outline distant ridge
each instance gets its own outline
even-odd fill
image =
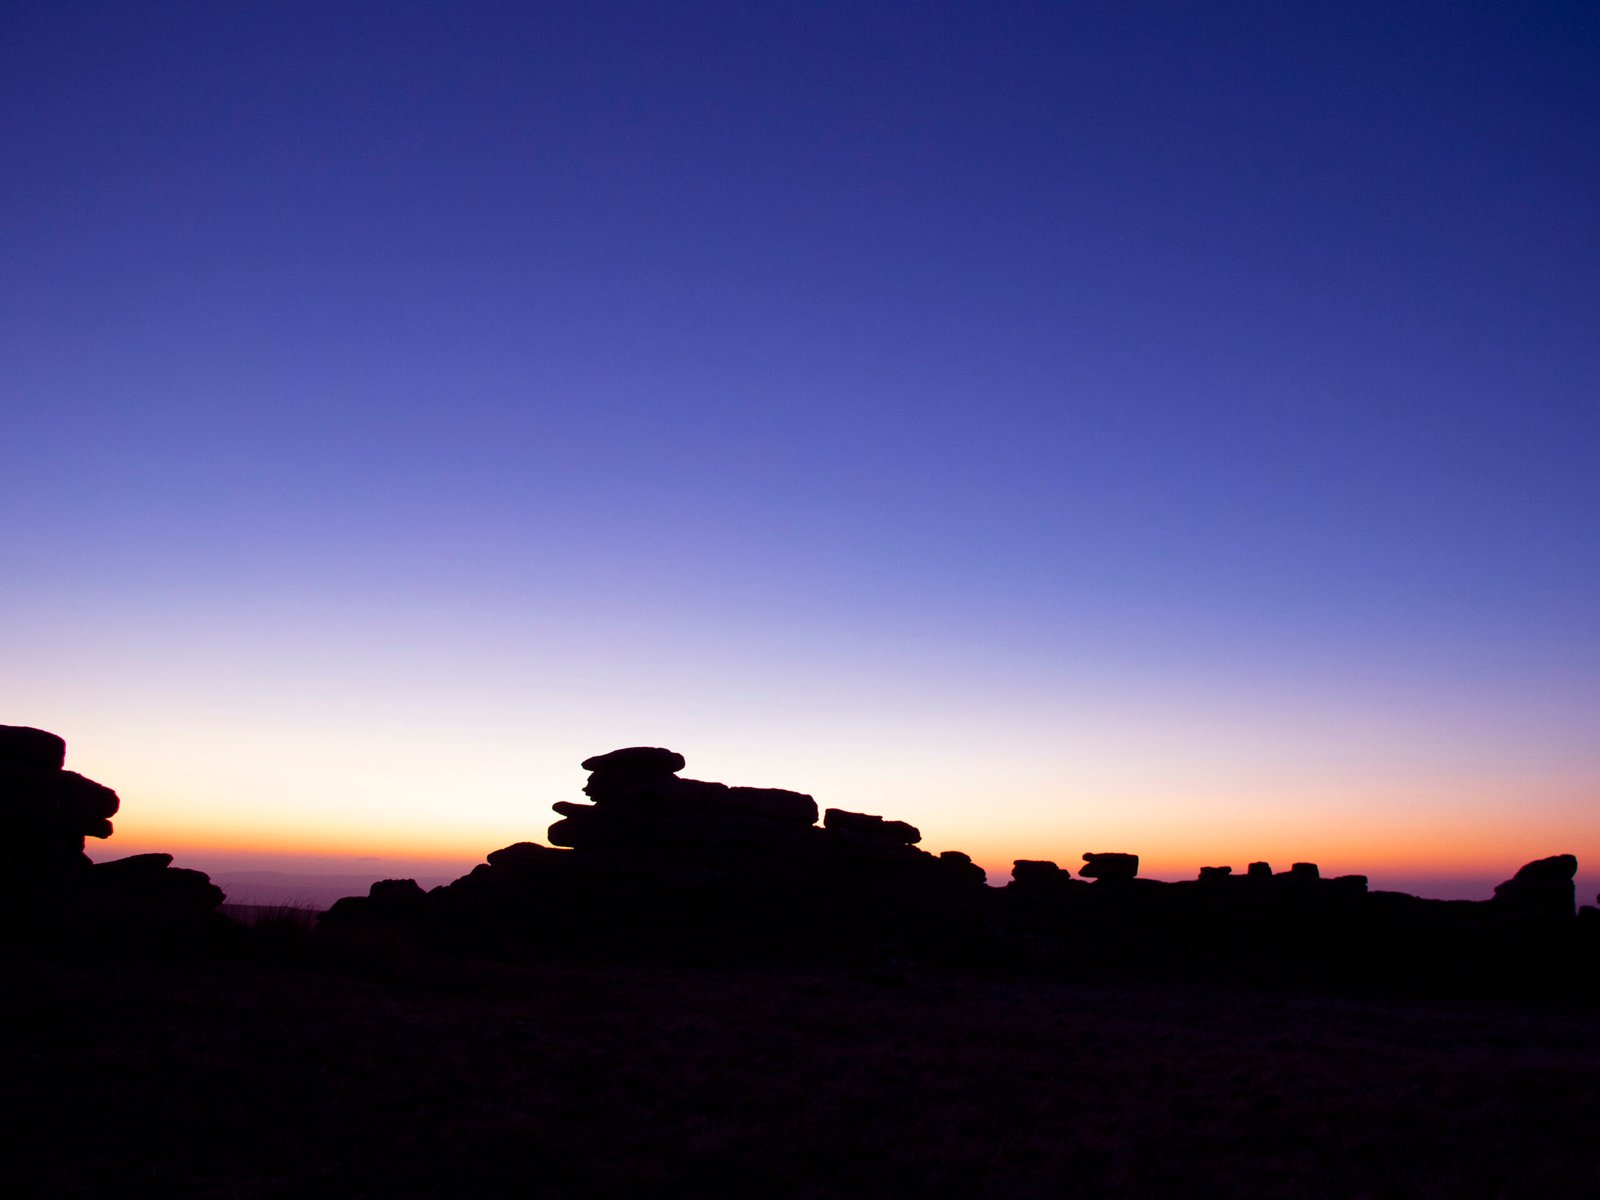
[[[211,877],[226,892],[229,904],[290,904],[325,909],[332,906],[338,899],[366,889],[374,882],[385,875],[384,871],[330,873],[300,872],[257,869],[213,870]],[[428,888],[449,882],[449,875],[416,876],[419,883]]]

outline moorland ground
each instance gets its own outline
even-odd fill
[[[1034,1196],[1591,1197],[1600,1193],[1600,1008],[1299,994],[1256,989],[989,977],[905,966],[733,967],[551,963],[514,966],[418,959],[369,961],[356,968],[289,954],[120,963],[59,956],[23,960],[4,993],[4,1070],[13,1096],[26,1099],[9,1122],[21,1195],[75,1196],[114,1192],[215,1197],[528,1195],[533,1196]]]

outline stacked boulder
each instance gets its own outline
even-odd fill
[[[865,857],[904,857],[907,849],[921,841],[921,831],[907,822],[887,819],[876,815],[829,808],[824,815],[824,827],[830,835],[831,843],[841,849],[852,850]]]
[[[516,953],[538,948],[585,953],[600,949],[651,952],[830,952],[849,946],[948,937],[947,917],[982,901],[985,872],[959,851],[935,856],[917,847],[921,832],[906,822],[830,808],[819,828],[817,802],[808,794],[780,788],[737,786],[680,777],[686,759],[670,749],[637,745],[585,759],[587,803],[557,801],[547,847],[526,841],[495,851],[469,874],[422,897],[388,880],[368,896],[342,899],[323,918],[329,929],[412,928],[447,944]]]
[[[986,886],[986,873],[961,851],[944,851],[936,857],[918,847],[922,832],[910,823],[871,814],[831,808],[824,813],[821,844],[834,877],[848,878],[857,886],[903,889],[908,897],[919,897],[924,902],[936,903],[938,894],[948,890],[959,892]]]
[[[686,764],[683,755],[657,747],[630,747],[586,759],[581,766],[591,774],[583,790],[592,804],[557,801],[552,807],[562,817],[548,829],[551,844],[581,850],[648,847],[665,848],[697,847],[720,850],[798,849],[816,822],[819,809],[811,796],[783,789],[733,786],[677,777]]]
[[[1575,859],[1562,855],[1527,865],[1488,902],[1434,901],[1370,890],[1364,875],[1325,877],[1315,862],[1202,867],[1198,878],[1173,882],[1139,877],[1140,856],[1126,852],[1087,852],[1077,873],[1046,860],[1017,860],[1009,887],[989,890],[982,870],[960,851],[933,855],[920,848],[921,832],[911,823],[839,808],[819,809],[812,796],[784,789],[734,786],[682,777],[684,755],[662,747],[636,746],[586,758],[585,802],[557,801],[547,845],[524,841],[499,849],[461,879],[426,893],[411,881],[383,880],[367,896],[342,899],[323,918],[330,935],[425,941],[454,954],[702,957],[718,963],[772,955],[810,959],[905,956],[929,961],[1045,965],[1087,978],[1118,971],[1165,978],[1257,979],[1274,983],[1456,980],[1473,987],[1526,987],[1560,976],[1564,928],[1535,914],[1571,914]],[[1600,910],[1588,910],[1578,925],[1600,946]]]
[[[985,874],[967,855],[951,850],[936,857],[918,847],[922,832],[907,822],[836,808],[827,809],[818,828],[818,806],[811,795],[780,788],[737,786],[678,777],[686,764],[683,755],[660,747],[630,747],[585,759],[581,766],[591,773],[583,790],[592,803],[556,802],[552,807],[561,818],[548,829],[549,842],[596,864],[624,862],[637,869],[644,863],[663,878],[758,882],[769,900],[776,889],[813,898],[829,890],[922,893],[929,887],[983,887]]]
[[[109,838],[120,801],[115,791],[64,768],[66,745],[60,736],[30,727],[0,725],[0,893],[4,898],[4,921],[12,934],[81,935],[98,931],[123,936],[209,917],[225,897],[202,872],[171,868],[171,855],[151,853],[95,865],[85,853],[85,838]]]
[[[1074,878],[1071,871],[1060,867],[1054,860],[1014,860],[1012,882],[1006,886],[1009,892],[1022,895],[1063,897],[1080,893],[1089,886],[1083,880],[1091,880],[1100,885],[1117,885],[1133,881],[1138,875],[1139,858],[1137,854],[1121,852],[1084,852],[1084,864],[1077,873],[1082,879]]]
[[[8,880],[25,879],[39,881],[71,877],[90,865],[84,851],[86,837],[108,838],[113,830],[110,819],[118,811],[120,800],[114,791],[65,768],[65,741],[58,736],[32,727],[0,726],[0,868]]]

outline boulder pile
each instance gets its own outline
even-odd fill
[[[750,958],[912,957],[939,962],[1020,964],[1084,975],[1125,972],[1164,978],[1258,979],[1275,983],[1454,981],[1476,988],[1527,987],[1561,970],[1559,912],[1571,916],[1574,859],[1562,855],[1527,865],[1488,902],[1438,901],[1369,890],[1365,875],[1325,877],[1316,863],[1207,865],[1196,878],[1171,882],[1139,877],[1140,857],[1128,851],[1088,852],[1076,873],[1048,860],[1017,859],[1009,886],[989,889],[982,869],[959,850],[930,855],[912,823],[837,807],[821,812],[812,795],[780,788],[735,786],[684,777],[685,756],[664,747],[634,746],[587,758],[583,800],[557,800],[547,845],[522,841],[494,851],[467,875],[427,893],[410,881],[382,880],[366,896],[343,898],[323,918],[327,935],[424,940],[453,953],[661,956],[728,962]],[[1580,924],[1600,943],[1600,911],[1590,910]]]
[[[583,790],[592,804],[558,801],[551,807],[562,817],[547,832],[552,845],[577,849],[604,849],[608,847],[713,847],[726,850],[756,850],[780,847],[795,848],[817,821],[818,807],[811,796],[784,789],[734,786],[677,777],[686,764],[682,754],[656,747],[630,747],[586,759],[581,766],[591,773]]]
[[[1274,873],[1268,862],[1252,862],[1244,876],[1235,875],[1230,865],[1202,866],[1196,880],[1170,884],[1138,878],[1139,855],[1125,852],[1086,852],[1078,874],[1102,887],[1137,882],[1145,899],[1154,894],[1151,889],[1170,891],[1175,902],[1198,903],[1203,901],[1189,895],[1193,886],[1200,885],[1205,903],[1227,896],[1243,902],[1289,902],[1310,897],[1347,896],[1366,892],[1367,877],[1353,874],[1324,880],[1316,863],[1298,862],[1285,872]],[[1008,891],[1020,894],[1043,895],[1089,895],[1085,884],[1050,860],[1015,860]]]
[[[111,818],[121,805],[116,792],[65,768],[65,741],[58,736],[32,727],[0,726],[0,869],[8,878],[48,879],[79,872],[90,863],[84,852],[86,837],[107,838],[112,834]]]
[[[4,923],[12,934],[50,935],[101,930],[128,934],[154,924],[188,921],[210,915],[225,897],[202,872],[172,868],[170,854],[147,854],[96,864],[85,853],[86,838],[108,839],[120,802],[115,791],[64,767],[66,744],[58,735],[26,726],[0,726],[0,894],[4,901]]]
[[[917,847],[921,832],[909,823],[841,809],[828,809],[819,828],[817,802],[808,794],[781,788],[730,785],[680,777],[687,760],[674,750],[643,746],[623,748],[583,760],[586,802],[555,801],[548,847],[525,841],[495,851],[468,875],[426,894],[424,903],[387,880],[366,896],[341,899],[323,918],[330,929],[376,923],[391,929],[410,924],[455,945],[473,939],[503,948],[530,944],[567,949],[715,944],[720,952],[811,950],[943,934],[925,920],[931,911],[947,915],[982,899],[985,872],[958,850],[935,856]]]

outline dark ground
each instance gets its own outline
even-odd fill
[[[710,968],[552,964],[518,967],[409,959],[366,963],[358,973],[301,955],[255,954],[196,963],[115,967],[63,960],[22,962],[4,991],[3,1075],[17,1107],[6,1132],[29,1195],[344,1196],[1036,1196],[1594,1197],[1600,1194],[1600,1010],[1481,1002],[1370,1000],[1211,988],[990,978],[906,967]]]

